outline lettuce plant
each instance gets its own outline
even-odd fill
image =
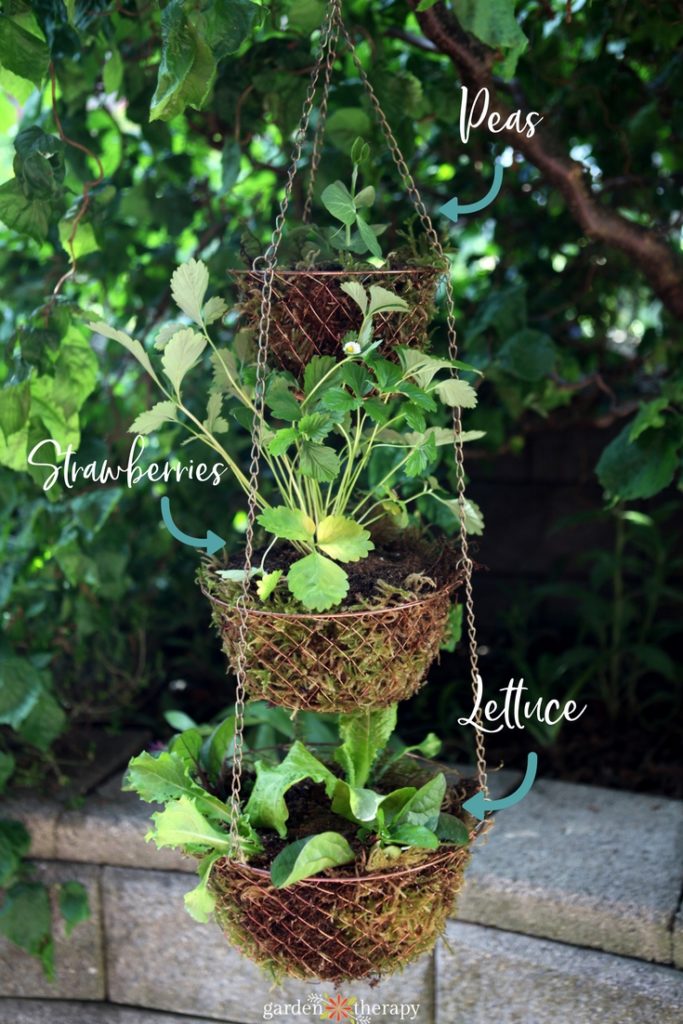
[[[263,456],[278,495],[273,502],[261,490],[257,495],[258,521],[272,539],[260,565],[254,568],[259,596],[265,602],[279,585],[307,609],[322,611],[342,603],[350,588],[344,565],[364,559],[374,547],[369,527],[381,517],[393,516],[405,526],[409,505],[427,496],[445,508],[456,525],[457,504],[432,475],[440,446],[454,443],[450,407],[474,408],[477,394],[469,382],[451,377],[453,367],[472,371],[472,366],[398,347],[399,364],[379,356],[374,320],[379,313],[407,311],[406,302],[385,288],[349,281],[341,285],[360,307],[361,327],[344,337],[338,356],[314,356],[305,368],[302,383],[283,370],[269,370],[265,384],[265,420],[262,428]],[[221,439],[234,428],[230,422],[249,428],[255,412],[255,346],[249,333],[239,331],[230,346],[218,346],[208,329],[228,311],[222,298],[205,299],[209,281],[205,264],[193,259],[176,269],[171,282],[174,299],[193,326],[175,322],[160,329],[154,348],[161,353],[158,369],[139,340],[102,322],[90,323],[91,329],[121,344],[137,360],[164,397],[134,420],[130,432],[145,436],[170,423],[178,423],[190,436],[216,453],[246,493],[249,485],[243,470]],[[187,395],[186,383],[191,371],[206,373],[201,363],[209,354],[212,372],[203,411]],[[285,573],[269,550],[278,539],[287,540],[299,555]],[[481,432],[463,433],[463,441],[480,437]],[[239,579],[239,573],[227,571],[227,578]]]
[[[402,758],[414,749],[433,757],[440,745],[432,734],[421,744],[390,755],[386,753],[396,724],[396,707],[339,717],[340,742],[325,761],[300,741],[294,742],[281,762],[256,758],[253,765],[255,776],[239,817],[239,841],[246,860],[263,859],[265,835],[288,839],[288,792],[307,779],[322,785],[329,803],[331,825],[337,819],[342,827],[318,832],[286,844],[270,862],[271,883],[280,889],[330,868],[353,863],[360,849],[367,851],[366,870],[384,867],[399,860],[408,849],[434,850],[444,843],[466,846],[470,836],[462,820],[441,810],[447,788],[444,773],[436,772],[424,785],[405,785],[392,789],[381,781],[395,775]],[[135,791],[145,801],[162,803],[166,807],[152,816],[154,825],[148,836],[158,847],[173,846],[199,859],[199,885],[185,897],[188,911],[199,920],[206,920],[214,905],[208,882],[213,864],[230,852],[228,805],[217,793],[223,784],[223,772],[232,752],[234,719],[228,718],[227,727],[215,729],[207,740],[194,728],[174,737],[168,750],[156,755],[143,753],[131,761],[124,788]]]

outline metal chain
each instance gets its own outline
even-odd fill
[[[241,593],[236,603],[239,621],[235,658],[236,689],[235,710],[235,728],[230,801],[230,856],[240,861],[244,860],[239,834],[239,825],[241,806],[241,789],[244,747],[244,716],[246,697],[246,661],[248,630],[247,611],[254,542],[254,525],[257,511],[258,487],[261,455],[268,345],[270,329],[273,279],[285,218],[291,199],[294,180],[308,129],[318,81],[329,47],[332,32],[339,15],[339,0],[332,1],[321,32],[321,49],[312,72],[300,121],[295,136],[288,175],[270,243],[263,256],[254,261],[255,271],[260,260],[264,263],[254,397],[254,411],[252,425],[244,569]]]
[[[328,108],[329,93],[333,67],[337,54],[337,45],[339,30],[341,22],[341,7],[337,0],[333,0],[332,4],[333,14],[333,23],[325,65],[325,70],[318,113],[318,119],[315,131],[307,190],[302,219],[305,225],[310,223],[315,182],[322,153],[322,142],[324,134]]]
[[[466,528],[466,483],[461,425],[460,407],[453,407],[454,452],[461,550],[460,564],[464,571],[465,613],[470,661],[473,703],[478,709],[475,715],[475,740],[478,783],[484,795],[488,797],[488,785],[486,757],[482,727],[482,718],[477,695],[479,680],[478,653],[472,582],[473,563],[469,553]],[[457,361],[458,349],[454,296],[450,269],[450,264],[416,184],[374,90],[358,56],[355,45],[343,23],[341,29],[362,83],[365,88],[401,179],[411,199],[445,276],[446,306],[449,357]],[[451,368],[452,377],[457,378],[457,368]]]

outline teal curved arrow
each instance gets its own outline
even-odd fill
[[[503,180],[503,166],[497,161],[494,165],[493,181],[489,190],[481,200],[468,204],[460,203],[457,197],[452,198],[437,211],[456,223],[460,215],[475,213],[481,211],[493,202],[499,194]]]
[[[487,812],[505,809],[514,805],[520,801],[529,793],[536,776],[538,760],[536,752],[529,752],[526,770],[524,778],[518,789],[506,797],[496,800],[487,800],[481,790],[463,803],[462,807],[479,820],[483,820]]]
[[[180,530],[175,524],[172,518],[170,508],[170,502],[168,497],[162,497],[161,502],[161,511],[164,524],[174,538],[184,544],[198,548],[204,548],[209,555],[213,554],[225,545],[226,541],[218,535],[212,531],[208,530],[205,538],[197,538],[189,535]]]

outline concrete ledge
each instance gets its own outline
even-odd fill
[[[683,969],[683,906],[681,906],[674,921],[673,948],[673,959],[676,967]]]
[[[108,1004],[69,1002],[48,1002],[36,1000],[4,999],[0,998],[0,1024],[213,1024],[204,1018],[152,1012],[135,1008],[124,1008]]]
[[[496,816],[496,824],[487,841],[474,854],[459,908],[459,919],[662,963],[673,963],[673,919],[679,904],[683,879],[683,802],[541,779],[522,802]]]
[[[447,1024],[586,1024],[679,1024],[683,1017],[683,975],[673,969],[646,964],[615,956],[473,925],[449,922],[445,943],[440,943],[437,953],[437,1021]]]

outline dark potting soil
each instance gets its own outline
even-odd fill
[[[378,546],[365,558],[355,563],[344,563],[349,580],[349,592],[343,602],[334,609],[367,604],[389,605],[403,602],[421,595],[425,596],[448,585],[457,575],[457,553],[448,543],[430,544],[416,536],[406,538],[404,533],[400,543],[386,543]],[[269,571],[279,567],[286,571],[302,555],[286,543],[274,547],[267,556],[266,567]],[[211,570],[243,568],[243,557],[240,553],[222,561],[213,560],[208,564]],[[267,549],[263,547],[254,552],[252,564],[258,567]],[[286,591],[280,589],[277,593],[290,604],[292,603]],[[255,583],[251,591],[256,594]]]
[[[287,824],[287,837],[283,839],[274,831],[259,831],[265,851],[250,862],[256,867],[269,868],[274,858],[289,844],[305,837],[328,831],[338,832],[345,837],[356,855],[356,867],[363,864],[373,842],[373,836],[363,842],[357,837],[358,826],[332,812],[330,799],[327,795],[324,784],[307,779],[290,788],[285,798],[289,813]],[[449,785],[441,810],[460,817],[462,803],[477,790],[476,780],[468,778],[463,778],[456,781],[449,779]],[[413,784],[419,786],[437,773],[434,766],[431,771],[413,782],[408,778],[390,772],[373,787],[380,793],[387,793],[403,785]],[[329,769],[341,777],[341,772],[335,764],[328,763]]]

